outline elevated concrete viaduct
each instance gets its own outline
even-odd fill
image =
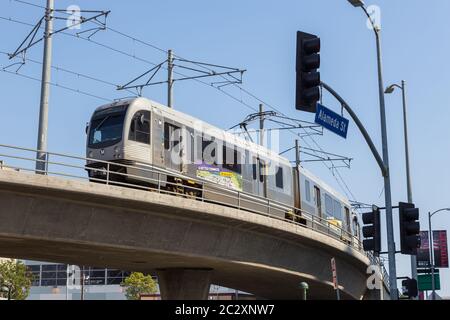
[[[329,259],[336,257],[342,299],[362,299],[366,293],[367,267],[370,261],[363,253],[338,240],[310,229],[261,215],[214,204],[159,193],[48,176],[0,170],[0,256],[83,265],[116,268],[124,270],[150,272],[157,274],[163,299],[206,299],[210,283],[250,292],[261,298],[276,299],[300,299],[299,282],[307,281],[310,288],[308,295],[312,299],[335,299]]]

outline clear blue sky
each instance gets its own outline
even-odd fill
[[[242,86],[290,116],[312,121],[313,115],[297,112],[294,107],[295,65],[295,31],[300,30],[320,35],[322,42],[322,79],[330,84],[348,100],[358,114],[376,143],[380,148],[380,130],[374,36],[372,31],[366,28],[366,20],[361,11],[350,6],[346,0],[287,0],[275,2],[266,0],[226,1],[118,1],[56,0],[57,7],[63,9],[75,3],[83,9],[111,10],[107,25],[165,49],[172,48],[178,55],[191,59],[247,69]],[[380,0],[375,3],[382,9],[382,42],[386,85],[406,79],[408,91],[413,192],[415,202],[421,210],[422,230],[427,226],[426,212],[450,205],[449,133],[450,65],[447,60],[450,55],[450,24],[448,20],[450,2],[443,0],[424,1],[420,0]],[[59,34],[54,40],[54,64],[121,85],[147,69],[150,65],[100,47],[88,42]],[[39,82],[0,72],[0,83],[2,90],[2,107],[0,121],[0,143],[35,148],[40,88]],[[49,123],[49,150],[83,155],[85,140],[84,127],[94,109],[105,101],[52,87]],[[351,170],[341,168],[340,172],[357,201],[384,205],[383,184],[376,164],[355,125],[351,123],[348,140],[344,140],[327,132],[316,140],[325,150],[354,158]],[[175,108],[226,129],[241,121],[251,110],[213,89],[195,82],[176,83],[175,92]],[[401,95],[397,92],[386,97],[392,182],[393,204],[406,199],[401,103]],[[108,31],[95,35],[92,39],[157,63],[166,57],[160,52]],[[54,70],[53,81],[112,100],[125,95],[111,87]],[[41,9],[7,0],[0,0],[0,16],[14,18],[34,24],[42,14]],[[0,51],[12,52],[29,31],[29,27],[0,20]],[[321,164],[305,164],[307,168],[344,194],[334,176]],[[162,103],[166,102],[165,86],[145,90],[144,95]],[[19,72],[40,78],[40,66],[28,62]],[[409,275],[409,257],[397,256],[399,275]],[[443,213],[434,220],[435,227],[449,229],[450,216]],[[42,44],[29,50],[27,57],[38,60],[42,59]],[[443,270],[443,295],[450,295],[449,270]],[[286,147],[293,145],[293,136],[288,134],[282,137]],[[338,111],[338,106],[328,95],[323,102]],[[244,94],[244,101],[257,108],[258,102]],[[7,56],[0,55],[1,67],[8,64]],[[44,6],[44,0],[29,1]],[[232,95],[240,96],[240,92],[231,90]],[[398,219],[395,213],[396,228]]]

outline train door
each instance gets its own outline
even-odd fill
[[[323,217],[322,208],[321,197],[321,193],[320,189],[316,186],[314,186],[315,194],[315,199],[317,211],[317,215],[321,218]]]
[[[345,211],[345,218],[346,226],[345,228],[348,233],[351,234],[351,226],[350,211],[348,207],[344,207]]]
[[[180,155],[180,171],[184,173],[187,173],[188,169],[187,165],[190,161],[190,155],[191,157],[190,150],[190,133],[184,125],[179,137],[180,141],[179,151]]]
[[[178,171],[182,171],[182,163],[181,159],[182,157],[182,142],[181,144],[182,137],[181,130],[180,126],[179,126],[167,121],[167,118],[164,124],[164,160],[166,167]]]
[[[267,198],[267,174],[266,170],[267,170],[266,162],[259,158],[257,159],[258,163],[258,190],[258,194],[262,197]]]
[[[152,132],[151,137],[152,141],[153,159],[153,164],[157,166],[164,167],[164,136],[163,117],[159,109],[153,108],[152,113],[153,124],[151,127]]]
[[[354,236],[358,238],[359,239],[361,238],[360,231],[360,226],[358,220],[356,216],[354,216],[353,221],[353,232]]]

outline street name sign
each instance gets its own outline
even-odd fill
[[[346,139],[348,130],[349,120],[320,104],[317,104],[315,122],[316,123],[322,126],[326,129]]]
[[[427,291],[432,290],[432,275],[430,274],[420,274],[422,275],[418,275],[418,289],[421,291]],[[439,274],[435,274],[434,276],[435,282],[435,290],[440,290],[441,286],[440,285],[440,278]]]

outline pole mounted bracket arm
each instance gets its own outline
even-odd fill
[[[375,146],[370,136],[364,126],[355,113],[341,96],[329,86],[325,83],[321,81],[321,86],[326,90],[340,102],[342,106],[349,114],[355,122],[366,141],[381,170],[383,177],[389,176],[389,172]]]
[[[79,26],[86,23],[91,22],[98,26],[98,27],[81,32],[77,33],[77,36],[82,33],[89,31],[93,31],[91,35],[87,38],[91,37],[96,33],[101,30],[106,30],[106,19],[110,12],[111,11],[85,10],[80,10],[80,14],[83,13],[95,14],[88,18],[81,16],[80,15],[79,20],[67,26],[52,32],[41,37],[37,39],[36,38],[38,32],[41,28],[44,21],[47,20],[59,20],[70,21],[68,17],[59,17],[54,14],[61,13],[59,14],[67,13],[67,10],[53,10],[48,10],[44,16],[40,18],[40,19],[30,32],[15,51],[11,54],[8,55],[10,60],[22,54],[25,55],[28,49],[29,49],[42,41],[46,38],[65,31],[71,29],[72,27]],[[98,19],[104,17],[105,21],[103,22]]]

